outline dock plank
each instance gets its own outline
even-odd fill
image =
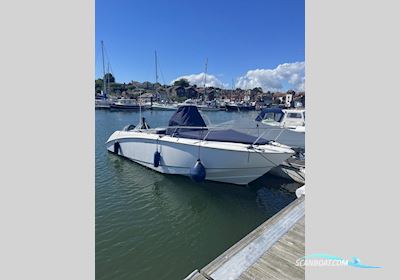
[[[304,243],[305,219],[304,215],[305,211],[305,198],[302,196],[294,201],[242,239],[206,266],[195,277],[201,278],[189,278],[192,280],[206,278],[215,280],[232,279],[248,280],[259,279],[273,279],[277,280],[286,279],[304,279],[304,267],[299,267],[295,265],[298,258],[304,256],[305,252]]]
[[[295,265],[296,260],[305,255],[304,238],[305,221],[304,217],[299,221],[298,221],[294,227],[286,234],[255,263],[242,274],[239,278],[240,280],[261,279],[304,279],[305,276],[304,267],[299,267]],[[300,236],[301,229],[303,234]]]

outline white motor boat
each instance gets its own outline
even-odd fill
[[[152,106],[148,103],[149,104],[144,103],[140,103],[138,102],[134,99],[124,98],[120,98],[122,99],[119,99],[110,105],[110,109],[112,110],[129,111],[134,111],[150,109],[151,107]]]
[[[216,102],[212,102],[208,101],[210,102],[204,102],[201,104],[197,104],[197,108],[201,111],[220,111],[220,109]]]
[[[144,166],[162,173],[188,176],[197,182],[207,180],[241,185],[245,185],[260,177],[274,167],[279,165],[295,153],[290,147],[230,129],[213,128],[207,127],[196,106],[189,105],[179,107],[170,120],[168,128],[161,128],[151,129],[143,119],[138,126],[127,126],[123,130],[115,131],[110,137],[106,143],[108,151],[118,154]]]
[[[178,107],[177,104],[171,103],[153,103],[151,107],[153,109],[151,110],[156,110],[171,111],[175,111],[177,108]]]
[[[184,102],[180,103],[177,104],[178,107],[189,105],[192,105],[197,106],[197,105],[199,102],[199,100],[193,99],[189,98],[191,99],[186,99]]]
[[[264,108],[259,114],[255,120],[256,126],[261,130],[268,131],[264,134],[263,138],[270,139],[275,139],[281,143],[289,146],[294,147],[305,148],[305,109],[292,109],[270,108]]]
[[[270,108],[264,108],[260,113],[255,120],[261,122],[264,124],[277,127],[290,129],[296,132],[305,132],[305,109],[292,109]]]

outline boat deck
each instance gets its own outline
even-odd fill
[[[303,257],[305,253],[304,241],[305,221],[305,197],[301,196],[257,228],[202,269],[199,271],[197,270],[184,279],[191,280],[209,280],[238,279],[242,280],[259,279],[305,279],[304,268],[295,265],[297,259]]]

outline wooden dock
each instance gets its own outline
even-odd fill
[[[196,270],[184,279],[187,280],[232,280],[237,279],[241,280],[270,279],[278,280],[281,279],[304,279],[304,267],[295,266],[297,259],[305,255],[304,239],[305,223],[305,197],[301,196],[265,222],[202,269]]]

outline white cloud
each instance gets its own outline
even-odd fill
[[[244,76],[240,76],[235,86],[244,89],[251,89],[257,87],[261,87],[265,91],[282,91],[286,89],[293,89],[297,91],[304,91],[305,77],[305,62],[295,62],[293,63],[286,63],[278,65],[275,69],[261,69],[249,70]]]
[[[181,76],[171,81],[171,85],[172,84],[176,81],[181,79],[185,79],[189,81],[190,84],[195,85],[202,87],[204,86],[204,79],[205,73],[201,73],[197,74],[194,74]],[[206,86],[209,87],[217,87],[221,88],[225,86],[216,76],[209,74],[207,74],[206,78]]]

